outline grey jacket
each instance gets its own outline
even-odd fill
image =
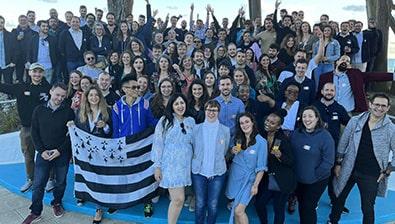
[[[216,140],[216,145],[212,147],[215,152],[215,156],[214,175],[223,175],[226,171],[226,167],[225,156],[227,152],[229,147],[230,137],[230,132],[229,128],[221,124],[219,124]],[[193,133],[193,148],[192,169],[192,173],[199,174],[201,170],[204,156],[203,148],[204,146],[203,132],[208,130],[203,130],[203,123],[195,126]]]
[[[337,158],[343,158],[339,177],[334,179],[333,183],[336,196],[339,196],[346,184],[353,170],[364,125],[369,118],[370,112],[365,112],[357,116],[352,117],[345,129],[339,143],[337,151]],[[382,120],[378,122],[371,132],[374,153],[381,170],[384,171],[387,167],[390,161],[393,165],[395,161],[395,126],[391,121],[387,115]],[[388,180],[388,178],[385,178],[380,181],[378,188],[377,195],[383,197],[386,195]],[[393,154],[391,161],[389,157],[392,150]]]

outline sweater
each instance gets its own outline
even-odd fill
[[[291,138],[291,143],[295,160],[295,170],[298,182],[305,184],[312,184],[325,179],[329,177],[331,173],[331,169],[334,165],[335,153],[335,146],[334,141],[329,132],[322,128],[317,129],[310,133],[301,128],[300,128],[292,133]]]

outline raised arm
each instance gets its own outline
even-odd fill
[[[190,7],[191,10],[190,15],[190,30],[191,32],[194,31],[194,22],[193,18],[194,4],[192,3]]]

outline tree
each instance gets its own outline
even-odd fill
[[[395,5],[393,4],[392,0],[366,0],[367,14],[368,18],[376,18],[377,28],[381,30],[383,34],[383,46],[382,50],[376,59],[376,62],[374,70],[377,71],[387,71],[388,50],[388,46],[389,28],[395,33],[395,20],[391,13],[395,9]],[[375,85],[379,91],[388,91],[389,85],[384,83],[382,84],[376,83]],[[395,85],[393,84],[392,88],[392,93],[395,93]]]
[[[247,1],[249,2],[249,12],[251,20],[252,20],[258,17],[261,17],[261,0],[251,0]]]
[[[128,14],[132,13],[134,0],[107,0],[107,3],[109,12],[111,12],[115,14],[115,18],[117,22],[118,22],[125,19]]]

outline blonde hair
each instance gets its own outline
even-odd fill
[[[102,119],[105,123],[106,122],[110,119],[110,116],[107,110],[108,106],[104,97],[102,94],[101,90],[96,86],[91,86],[83,95],[81,102],[79,113],[79,119],[81,123],[85,123],[89,120],[88,117],[92,112],[88,98],[89,93],[94,90],[96,91],[99,97],[99,109],[102,115]]]

